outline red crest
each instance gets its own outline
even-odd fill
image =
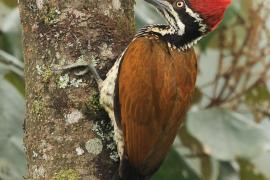
[[[200,15],[205,21],[211,31],[215,29],[222,20],[224,17],[224,15],[225,11],[230,4],[231,2],[231,0],[188,0],[190,7],[192,10],[200,14]]]

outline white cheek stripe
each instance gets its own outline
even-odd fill
[[[207,31],[207,25],[203,23],[203,19],[199,16],[200,15],[196,13],[186,5],[186,11],[189,15],[195,19],[195,22],[198,22],[200,26],[199,32],[200,31],[204,33]]]
[[[176,18],[175,21],[170,16],[166,11],[163,11],[163,12],[165,16],[165,18],[171,26],[175,28],[176,31],[173,32],[175,32],[179,35],[181,36],[182,35],[185,33],[185,26],[172,6],[169,2],[165,1],[166,5],[167,6],[170,8],[170,12],[171,12],[173,17]],[[176,24],[175,26],[175,22],[176,20]]]
[[[167,29],[161,29],[157,27],[153,27],[149,29],[149,32],[155,32],[162,35],[163,36],[167,35],[168,34],[172,34],[170,35],[175,34],[175,30],[176,29],[172,28],[165,30]]]

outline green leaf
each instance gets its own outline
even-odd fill
[[[23,73],[24,68],[24,64],[18,59],[12,55],[0,49],[0,62],[4,65],[3,68],[13,72],[20,76],[21,77],[25,76],[24,75],[24,71]]]
[[[252,159],[252,165],[253,163],[256,167],[257,171],[265,176],[269,179],[270,179],[270,173],[269,169],[270,165],[270,152],[266,152],[268,153],[263,154],[260,156],[254,159]],[[264,119],[266,120],[262,121],[260,125],[261,125],[265,132],[266,134],[267,132],[270,137],[270,130],[269,132],[270,127],[270,123],[269,119]]]
[[[190,155],[188,156],[184,156],[183,158],[192,168],[202,179],[216,179],[218,169],[216,161],[211,157],[204,154],[203,149],[201,144],[197,139],[190,135],[186,128],[186,124],[185,124],[180,128],[178,134],[179,140],[179,142],[177,138],[175,142],[174,141],[174,146],[178,153],[183,154]]]
[[[240,166],[240,174],[241,180],[267,180],[267,179],[263,174],[259,173],[255,166],[253,164],[246,160],[242,159],[238,160],[238,162]]]
[[[24,152],[23,147],[22,138],[23,132],[22,128],[24,116],[24,99],[14,87],[9,83],[0,76],[0,95],[1,99],[0,104],[0,125],[1,123],[0,130],[0,166],[5,167],[5,171],[10,173],[1,173],[0,178],[4,179],[3,176],[9,176],[10,179],[22,179],[22,177],[25,173],[26,167],[26,161]]]
[[[16,174],[16,172],[12,171],[13,168],[11,164],[8,162],[4,160],[0,160],[0,179],[3,180],[15,180],[12,178],[17,177],[20,175]],[[18,178],[17,178],[18,180],[20,179]]]
[[[205,37],[201,40],[199,42],[199,44],[198,42],[200,48],[203,52],[206,51],[206,50],[208,46],[208,44],[209,46],[211,41],[212,43],[212,41],[216,36],[218,31],[213,31],[215,32],[212,32]],[[214,47],[217,47],[217,44],[216,43],[211,45]]]
[[[253,88],[248,91],[245,95],[245,100],[246,104],[254,115],[256,121],[259,122],[266,116],[270,117],[269,116],[270,112],[270,92],[268,89],[267,85],[264,83],[259,83]]]
[[[7,5],[11,7],[16,7],[18,5],[18,1],[16,0],[0,0],[2,1]]]
[[[5,79],[11,83],[21,94],[22,95],[24,96],[25,94],[25,86],[24,79],[16,74],[12,72],[10,72],[5,75]]]
[[[266,84],[262,83],[256,86],[248,91],[245,95],[245,97],[246,103],[253,106],[254,105],[263,105],[263,103],[268,102],[270,102],[270,92],[269,92]]]
[[[5,50],[16,57],[21,60],[22,58],[22,46],[21,41],[22,37],[21,36],[21,30],[22,30],[20,21],[19,12],[17,8],[15,8],[7,15],[1,24],[0,29],[4,34]]]
[[[256,124],[252,121],[248,121],[245,117],[239,114],[230,112],[226,110],[219,108],[210,109],[196,112],[189,113],[187,125],[188,131],[202,143],[206,153],[220,160],[232,160],[236,158],[253,158],[269,150],[270,144],[270,138],[268,134],[262,129],[262,127]]]
[[[262,174],[268,178],[269,180],[270,178],[270,173],[269,169],[270,165],[270,153],[268,153],[270,152],[266,153],[257,158],[253,159],[252,162],[255,166],[257,171],[258,172]]]
[[[0,1],[0,29],[1,31],[2,24],[5,18],[6,14],[10,12],[10,8],[5,5],[7,4],[4,4],[4,3]]]
[[[162,165],[159,171],[155,174],[151,180],[175,180],[179,179],[192,180],[198,180],[200,179],[195,173],[188,165],[178,153],[173,149],[172,149],[165,161]]]
[[[238,167],[235,166],[235,162],[224,161],[220,161],[219,163],[220,173],[218,179],[219,180],[239,180],[239,174]]]

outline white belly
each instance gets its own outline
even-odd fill
[[[115,63],[108,73],[106,78],[102,83],[100,94],[100,103],[104,108],[108,114],[112,122],[112,124],[114,128],[114,139],[117,145],[118,154],[120,158],[120,160],[123,156],[124,146],[124,139],[122,130],[118,128],[115,117],[114,108],[114,100],[115,88],[115,84],[117,79],[119,66],[121,62],[122,58],[122,56],[120,56],[120,57]]]

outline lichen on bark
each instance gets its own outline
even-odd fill
[[[134,0],[107,0],[103,1],[95,0],[88,1],[80,0],[76,1],[54,0],[20,0],[20,13],[23,27],[26,89],[27,109],[25,124],[25,142],[28,165],[28,173],[26,178],[33,179],[55,179],[68,176],[80,179],[109,179],[114,173],[117,167],[117,160],[114,146],[112,140],[112,130],[108,117],[104,111],[97,103],[97,86],[91,75],[79,78],[68,72],[69,75],[53,73],[53,67],[66,65],[83,60],[84,61],[95,59],[96,67],[103,78],[118,56],[124,49],[133,36],[134,30],[134,18],[133,10]],[[80,118],[73,117],[76,114],[80,114]],[[98,142],[98,147],[92,148]]]

